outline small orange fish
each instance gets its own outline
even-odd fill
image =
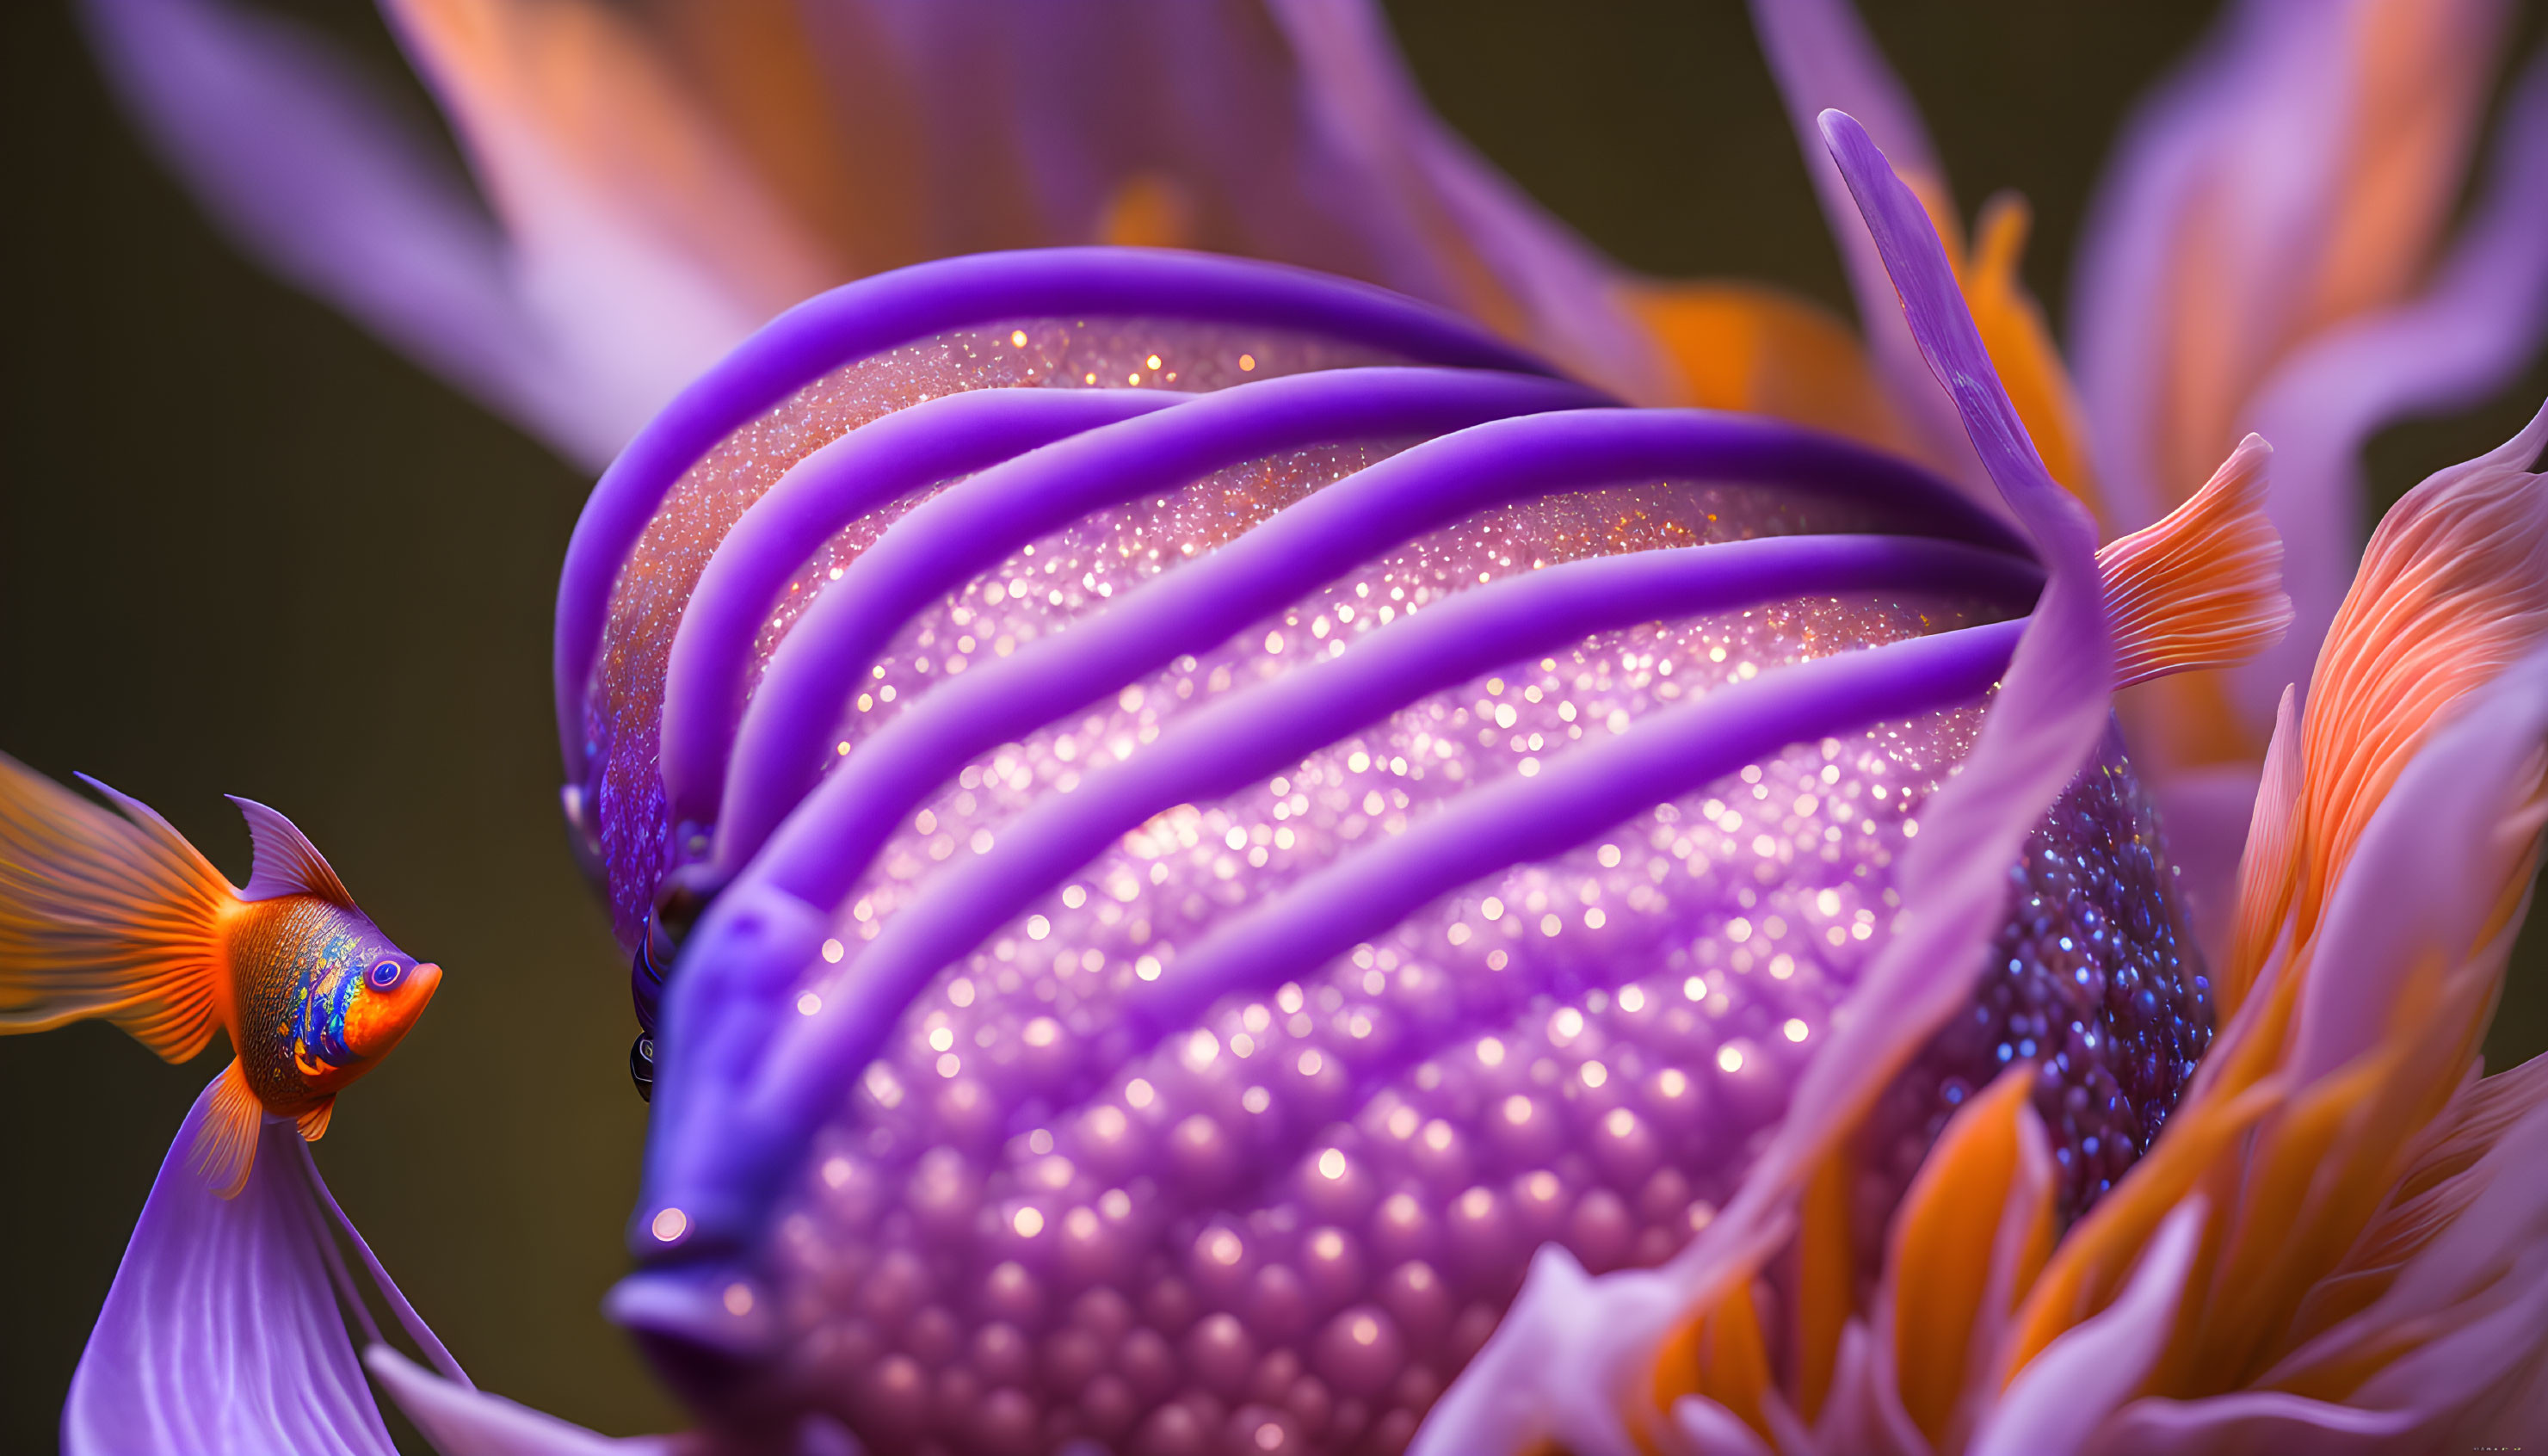
[[[196,1055],[221,1026],[236,1053],[224,1073],[192,1158],[226,1197],[235,1196],[248,1177],[263,1115],[292,1119],[310,1141],[324,1135],[336,1094],[377,1064],[412,1026],[438,985],[441,969],[404,954],[362,913],[323,858],[283,815],[232,795],[251,832],[254,864],[246,887],[233,887],[156,811],[83,774],[82,779],[124,812],[118,818],[0,753],[0,1035],[40,1031],[92,1016],[110,1021],[173,1063]]]

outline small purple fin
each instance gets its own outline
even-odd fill
[[[267,806],[232,794],[227,796],[245,817],[253,843],[252,873],[239,898],[251,902],[297,894],[315,895],[349,910],[359,910],[352,897],[321,855],[285,815]]]

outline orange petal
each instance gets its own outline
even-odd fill
[[[1797,1409],[1808,1423],[1818,1418],[1830,1390],[1843,1332],[1853,1312],[1857,1283],[1850,1213],[1854,1169],[1845,1143],[1826,1156],[1805,1184],[1799,1234],[1791,1361]]]
[[[2548,1055],[2496,1076],[2470,1079],[2420,1139],[2378,1216],[2329,1276],[2320,1281],[2292,1321],[2287,1342],[2304,1349],[2315,1336],[2366,1309],[2391,1287],[2402,1267],[2430,1244],[2488,1186],[2490,1170],[2478,1166],[2511,1127],[2548,1102]],[[2316,1395],[2350,1388],[2344,1378],[2313,1363],[2267,1374],[2266,1382]]]
[[[2326,895],[2375,810],[2433,726],[2469,691],[2489,682],[2548,634],[2548,480],[2524,469],[2548,443],[2548,408],[2517,436],[2491,454],[2434,475],[2404,497],[2375,530],[2359,571],[2337,614],[2313,676],[2304,724],[2304,795],[2296,940],[2313,933]]]
[[[1767,1345],[1755,1304],[1753,1280],[1738,1280],[1703,1314],[1681,1326],[1658,1350],[1654,1389],[1656,1409],[1668,1411],[1684,1397],[1697,1396],[1718,1404],[1766,1439],[1772,1436],[1766,1410],[1773,1380]]]
[[[2215,1013],[2223,1025],[2233,1021],[2271,953],[2289,908],[2297,853],[2298,815],[2302,791],[2301,736],[2296,687],[2287,686],[2280,700],[2275,729],[2264,760],[2238,871],[2230,954],[2215,978]]]
[[[1857,340],[1846,325],[1815,305],[1771,287],[1739,283],[1640,283],[1624,288],[1621,301],[1650,331],[1680,373],[1684,392],[1677,402],[1711,409],[1767,414],[1823,429],[1898,453],[1912,453],[1908,436],[1895,416]]]
[[[702,112],[749,167],[774,205],[816,244],[841,279],[880,271],[928,258],[924,203],[927,190],[924,115],[885,27],[864,6],[825,7],[819,50],[799,0],[666,0],[649,8],[658,52],[681,76]]]
[[[2161,290],[2150,303],[2165,315],[2150,366],[2159,382],[2151,419],[2135,421],[2156,441],[2148,454],[2161,507],[2181,498],[2230,442],[2241,411],[2275,368],[2329,326],[2399,300],[2420,279],[2460,191],[2508,8],[2492,0],[2371,0],[2347,6],[2293,7],[2283,28],[2289,45],[2323,47],[2335,72],[2321,82],[2342,135],[2301,140],[2308,166],[2294,169],[2272,129],[2292,121],[2259,108],[2240,116],[2169,229]],[[2266,180],[2306,190],[2277,206],[2255,207],[2254,189]],[[2269,236],[2257,230],[2260,218],[2280,228]]]
[[[1893,1359],[1903,1408],[1933,1444],[1945,1444],[1965,1385],[1976,1336],[2009,1307],[1986,1311],[1995,1264],[2003,1262],[2003,1244],[2011,1250],[2006,1302],[2024,1294],[2052,1244],[2050,1180],[2042,1179],[2032,1198],[2017,1197],[2028,1138],[2043,1139],[2029,1101],[2035,1076],[2031,1062],[2012,1066],[1957,1112],[1923,1162],[1893,1222],[1886,1252],[1887,1279],[1891,1286]]]
[[[2194,1266],[2175,1335],[2149,1386],[2166,1395],[2214,1394],[2252,1380],[2293,1340],[2313,1286],[2333,1275],[2406,1171],[2418,1137],[2466,1078],[2529,878],[2540,810],[2534,795],[2503,803],[2493,843],[2469,843],[2462,872],[2484,876],[2472,897],[2380,956],[2412,956],[2413,964],[2364,958],[2384,885],[2340,884],[2368,827],[2412,758],[2471,695],[2548,636],[2548,480],[2521,469],[2548,440],[2546,410],[2512,443],[2418,486],[2382,522],[2321,655],[2295,751],[2288,703],[2263,784],[2245,864],[2229,994],[2237,1006],[2156,1147],[2064,1241],[2025,1310],[2001,1368],[2012,1373],[2060,1331],[2115,1298],[2119,1279],[2169,1208],[2200,1190],[2216,1212]],[[2434,773],[2461,774],[2459,821],[2495,812],[2467,795],[2496,792],[2502,764],[2470,780],[2459,748],[2449,765],[2425,765],[2422,794],[2436,805]],[[2382,862],[2393,876],[2420,841],[2413,818],[2383,820]],[[2348,918],[2345,936],[2321,940],[2331,904]],[[2485,837],[2473,821],[2452,835]]]
[[[2490,86],[2502,6],[2412,0],[2375,0],[2360,7],[2348,37],[2354,104],[2339,192],[2332,202],[2306,322],[2320,326],[2398,298],[2416,281],[2459,194]]]
[[[1195,245],[1195,207],[1190,193],[1172,177],[1157,171],[1138,172],[1120,185],[1109,199],[1101,215],[1096,241],[1112,245],[1157,247],[1189,247]]]

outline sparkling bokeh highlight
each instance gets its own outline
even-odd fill
[[[1169,807],[1063,879],[936,976],[810,1146],[754,1272],[723,1292],[734,1320],[776,1322],[779,1357],[750,1378],[762,1395],[836,1417],[875,1449],[920,1453],[1396,1451],[1501,1318],[1537,1247],[1555,1240],[1594,1271],[1661,1262],[1708,1224],[1783,1112],[1791,1086],[1900,911],[1893,869],[1981,723],[1980,703],[1794,746],[1618,825],[1597,843],[1463,886],[1348,954],[1151,1038],[1126,1007],[1215,926],[1465,794],[1619,733],[1646,714],[1802,661],[1993,619],[1993,608],[1945,593],[1806,598],[1603,632],[1424,697],[1226,799]],[[1581,557],[1880,525],[1848,507],[1733,482],[1629,482],[1499,507],[1394,548],[1204,652],[968,764],[893,830],[787,1001],[815,1017],[867,945],[1031,807],[1138,753],[1181,715],[1279,679],[1456,592]],[[2000,1040],[2035,1038],[2076,1206],[2144,1146],[2209,1025],[2150,815],[2117,747],[2029,842],[1997,961],[2016,961],[1895,1089],[1862,1182],[1873,1228],[1954,1104],[1997,1068]],[[840,711],[832,772],[935,685],[996,663],[1211,553],[1287,505],[1415,442],[1342,441],[1246,462],[1037,539],[912,617]],[[614,900],[628,937],[674,860],[652,757],[665,640],[716,538],[787,463],[861,419],[942,387],[943,361],[894,378],[843,370],[692,470],[622,579],[593,691]],[[1068,364],[1250,356],[1251,376],[1344,363],[1317,347],[1126,328]],[[757,631],[756,675],[810,604],[912,501],[848,526],[802,567]],[[914,352],[935,360],[1007,339],[1007,326]]]

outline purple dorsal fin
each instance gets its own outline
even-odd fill
[[[312,894],[352,911],[358,906],[321,855],[286,817],[268,806],[234,795],[228,796],[247,821],[253,844],[252,875],[239,894],[242,900],[255,901],[295,894]]]

